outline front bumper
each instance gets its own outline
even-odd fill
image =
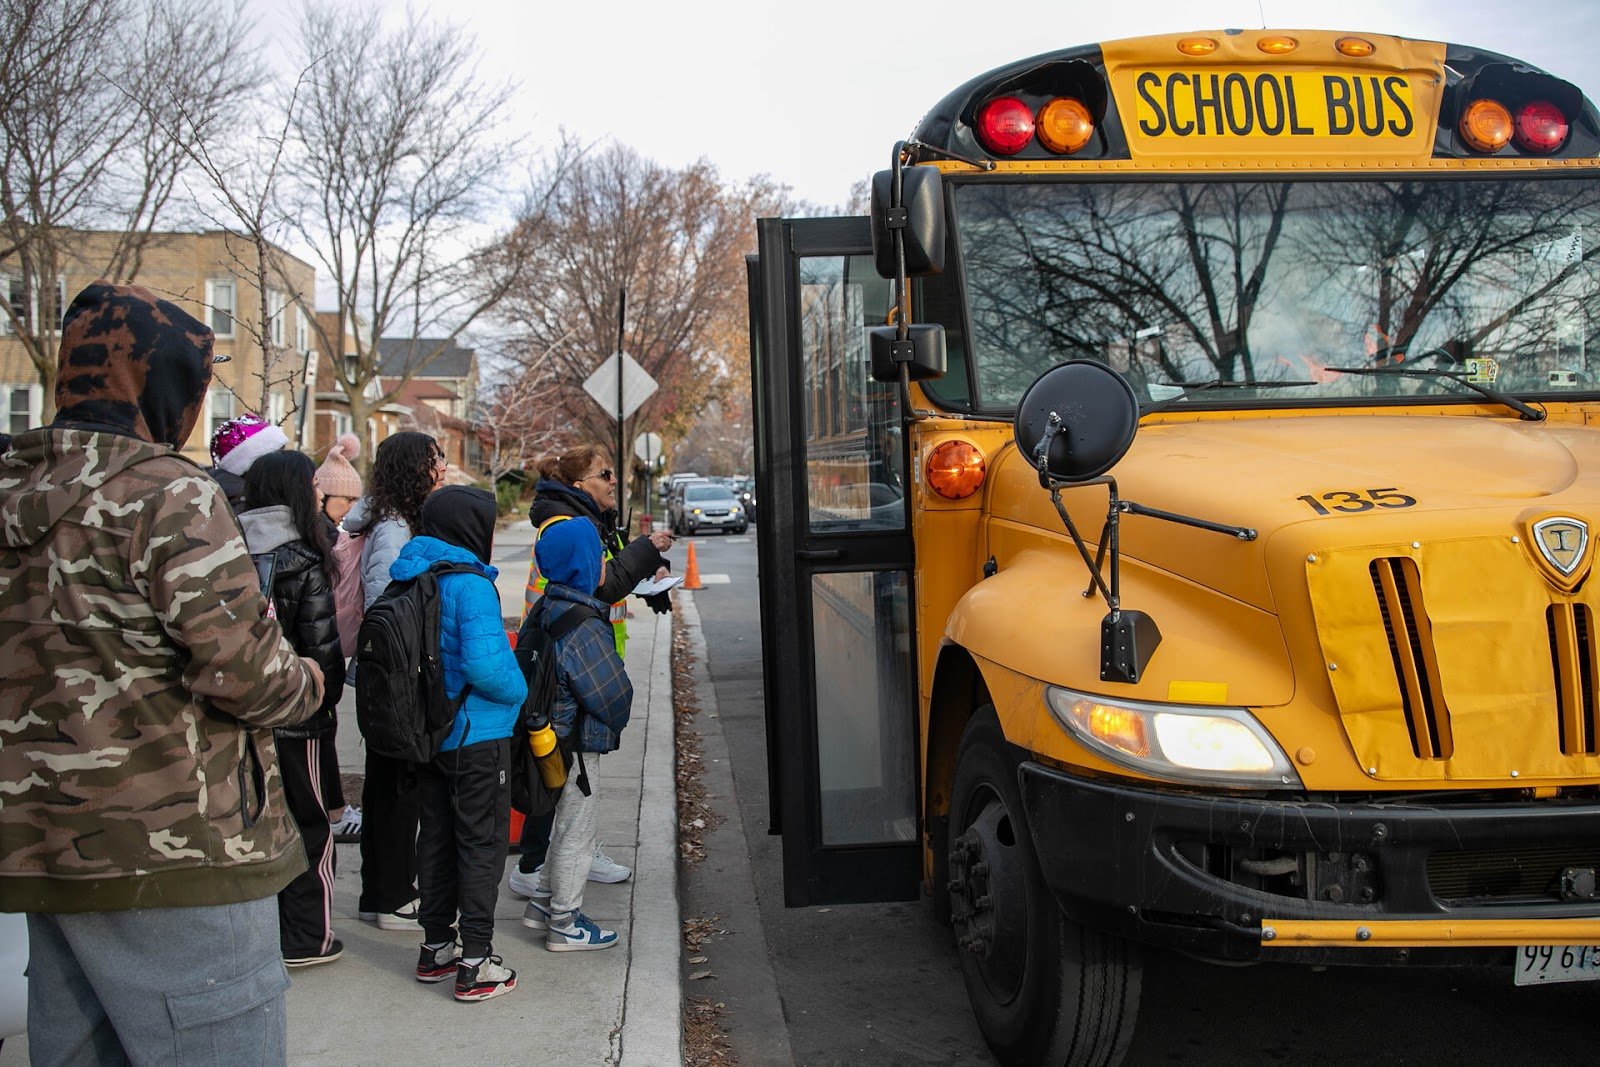
[[[1147,788],[1081,778],[1026,761],[1019,772],[1023,804],[1044,879],[1069,915],[1090,926],[1143,942],[1216,959],[1378,964],[1510,962],[1514,945],[1600,943],[1600,901],[1581,874],[1600,864],[1600,801],[1518,801],[1443,806],[1404,799],[1355,801],[1279,800]]]

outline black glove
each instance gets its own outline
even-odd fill
[[[643,597],[644,602],[656,613],[661,614],[669,613],[672,609],[669,590]]]

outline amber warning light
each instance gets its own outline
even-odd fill
[[[926,466],[928,484],[938,496],[953,500],[963,499],[972,495],[982,486],[986,472],[986,464],[981,452],[969,442],[962,440],[947,440],[934,447],[929,453]]]
[[[1094,118],[1088,107],[1080,100],[1070,97],[1055,97],[1044,103],[1036,112],[1018,96],[1003,96],[989,100],[979,107],[974,117],[975,132],[982,146],[995,156],[1014,156],[1026,149],[1035,139],[1047,150],[1058,155],[1068,155],[1078,152],[1090,142],[1094,133]]]

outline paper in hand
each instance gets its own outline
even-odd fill
[[[663,578],[647,578],[634,587],[633,594],[641,596],[650,596],[670,590],[683,582],[682,576],[669,575]]]

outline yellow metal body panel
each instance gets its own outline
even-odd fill
[[[1368,921],[1289,920],[1264,918],[1261,924],[1264,935],[1271,930],[1271,939],[1264,937],[1263,946],[1267,950],[1315,947],[1372,948],[1412,947],[1417,948],[1553,946],[1600,943],[1600,919],[1583,918],[1506,920],[1414,920]]]

